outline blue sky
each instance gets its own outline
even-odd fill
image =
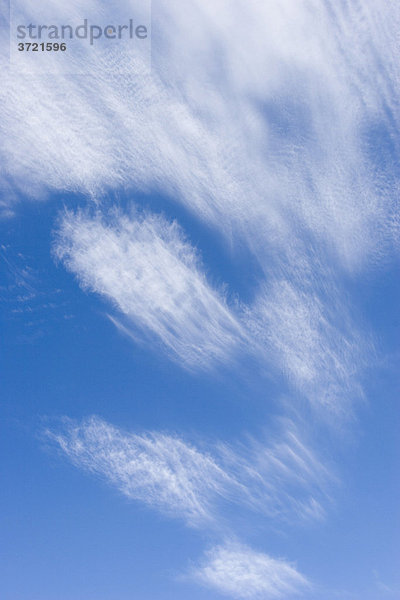
[[[125,72],[131,49],[116,45],[118,58],[79,45],[74,55],[84,76],[59,59],[51,76],[32,61],[30,74],[6,64],[0,118],[2,130],[1,217],[2,392],[1,447],[2,595],[7,600],[93,600],[244,599],[375,600],[399,598],[399,339],[398,206],[399,116],[396,89],[399,66],[396,42],[399,9],[382,2],[257,2],[185,3],[152,1],[151,74],[146,53],[135,57],[131,73]],[[86,7],[47,0],[40,10],[66,20],[106,18],[108,4],[96,0]],[[113,7],[112,22],[148,12],[127,2]],[[30,20],[32,7],[22,0],[13,6],[19,17]]]

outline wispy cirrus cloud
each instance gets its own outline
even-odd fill
[[[183,518],[190,526],[212,527],[216,515],[215,506],[219,498],[241,496],[243,501],[252,489],[243,490],[244,485],[218,464],[211,455],[202,452],[178,438],[154,432],[141,434],[129,434],[97,418],[92,417],[78,424],[71,421],[65,421],[61,431],[46,431],[47,438],[55,442],[74,464],[104,478],[128,498],[140,501],[168,516]],[[261,599],[287,598],[309,588],[309,582],[295,567],[286,561],[276,559],[235,542],[228,542],[209,551],[199,565],[191,569],[186,578],[238,599]],[[304,463],[304,447],[298,457],[288,447],[276,449],[269,459],[273,471],[280,473],[281,483],[287,476],[287,472],[295,466],[298,474],[290,473],[288,479],[307,477],[310,466]],[[268,468],[265,473],[258,472],[256,477],[268,476]],[[259,466],[263,459],[259,456]],[[255,480],[254,472],[251,477]]]
[[[193,568],[189,576],[204,586],[214,589],[232,598],[254,600],[260,599],[265,600],[284,598],[301,595],[305,591],[310,588],[310,582],[288,561],[275,559],[266,554],[254,550],[246,546],[231,542],[227,542],[208,551],[200,564]]]
[[[196,251],[187,240],[176,222],[170,222],[161,216],[117,213],[102,216],[98,214],[92,217],[82,212],[74,213],[66,212],[57,233],[54,248],[55,254],[76,277],[82,286],[105,297],[116,306],[123,321],[119,325],[134,336],[136,331],[161,346],[184,367],[208,368],[233,360],[235,352],[245,338],[245,333],[237,319],[229,309],[222,294],[208,283]]]
[[[306,428],[303,423],[302,429],[292,419],[284,418],[278,421],[279,427],[275,433],[269,432],[257,439],[250,437],[245,441],[233,445],[219,444],[216,449],[219,459],[227,472],[242,484],[241,502],[249,508],[272,519],[289,522],[304,522],[324,519],[332,501],[331,493],[338,481],[333,466],[327,457],[316,451],[306,434]]]
[[[136,434],[127,433],[97,418],[93,417],[78,423],[67,420],[61,430],[47,431],[46,436],[58,445],[68,458],[79,467],[103,477],[128,498],[141,501],[167,515],[182,518],[190,525],[198,525],[205,522],[211,522],[213,518],[212,504],[219,495],[226,495],[231,488],[235,488],[237,484],[215,461],[212,457],[201,452],[177,437],[155,432]]]
[[[151,77],[138,63],[131,77],[105,70],[101,61],[92,65],[90,77],[73,78],[61,68],[50,79],[33,68],[31,77],[7,69],[1,122],[4,129],[4,183],[25,192],[27,176],[33,196],[52,190],[70,190],[99,195],[109,188],[153,189],[158,186],[199,217],[227,235],[242,237],[265,259],[265,249],[279,251],[301,234],[309,236],[345,268],[355,270],[387,248],[399,223],[394,194],[396,190],[395,165],[391,148],[397,117],[394,84],[399,74],[394,40],[397,33],[391,7],[377,9],[371,1],[356,6],[346,2],[333,7],[330,2],[257,2],[249,9],[247,2],[222,2],[211,10],[198,0],[190,0],[183,12],[179,3],[159,1],[153,13],[153,72]],[[74,19],[79,12],[79,2],[63,7],[64,19]],[[86,4],[88,17],[101,11],[101,1]],[[378,159],[375,141],[377,130],[381,139],[380,152],[385,151],[385,165]],[[240,44],[231,34],[238,26],[246,41]],[[43,99],[33,118],[31,107],[37,97]],[[127,3],[124,9],[134,10],[135,3]],[[197,50],[204,47],[201,62]]]
[[[331,472],[321,461],[309,444],[302,438],[293,423],[287,420],[281,423],[279,435],[261,440],[253,440],[240,444],[209,444],[200,449],[178,437],[156,432],[128,433],[96,417],[78,422],[65,420],[61,427],[48,430],[45,435],[55,443],[76,466],[102,476],[127,497],[141,502],[165,514],[183,519],[191,525],[215,528],[229,527],[223,516],[225,506],[263,515],[278,521],[304,522],[323,518],[334,478]]]
[[[153,71],[151,77],[139,60],[130,77],[95,60],[89,77],[73,77],[61,69],[50,78],[34,69],[30,77],[6,69],[1,123],[4,131],[4,186],[38,198],[51,191],[74,190],[101,201],[108,189],[160,190],[171,199],[166,208],[172,212],[177,202],[237,248],[244,243],[259,263],[264,276],[249,321],[261,347],[256,350],[288,377],[293,386],[316,404],[345,413],[353,398],[361,395],[357,366],[365,342],[351,324],[342,330],[331,322],[347,312],[347,302],[338,290],[331,299],[323,291],[329,269],[354,276],[390,252],[399,226],[395,135],[398,121],[394,83],[398,79],[400,62],[394,50],[397,31],[390,7],[377,9],[376,3],[284,2],[276,0],[267,3],[221,2],[211,9],[198,0],[190,0],[183,11],[179,3],[159,1],[153,13]],[[198,313],[192,302],[193,322],[191,333],[185,337],[178,323],[184,312],[177,304],[177,319],[150,322],[148,307],[131,307],[135,318],[187,365],[224,361],[236,345],[236,334],[227,322],[233,314],[223,316],[216,297],[212,311],[217,324],[214,337],[195,332]],[[116,304],[123,299],[117,281],[107,292]],[[79,2],[63,7],[65,18],[79,15]],[[95,15],[102,3],[94,1],[87,6],[88,16]],[[246,42],[238,43],[232,33],[239,25]],[[114,319],[119,328],[133,334],[131,327]],[[34,117],[31,108],[37,98],[42,99]],[[11,198],[5,212],[11,212],[15,199]],[[336,317],[332,320],[331,305],[336,304]],[[310,287],[302,284],[312,274]]]
[[[117,308],[117,313],[110,318],[117,327],[136,341],[145,339],[148,344],[164,349],[171,358],[187,369],[200,370],[234,364],[238,356],[247,356],[280,373],[317,408],[332,413],[348,415],[354,401],[362,396],[362,388],[359,381],[360,371],[372,348],[366,336],[361,334],[355,326],[339,290],[327,273],[322,282],[314,272],[295,274],[271,273],[268,284],[262,284],[253,302],[246,305],[237,302],[230,306],[222,293],[208,282],[198,251],[192,246],[177,223],[150,213],[142,214],[133,210],[128,214],[117,209],[107,212],[65,211],[55,235],[54,253],[75,276],[83,288],[99,294]]]
[[[296,391],[324,410],[348,415],[352,397],[361,396],[358,369],[370,348],[349,315],[348,303],[339,286],[342,276],[354,278],[392,251],[393,238],[399,227],[396,135],[399,125],[396,83],[399,79],[398,8],[374,2],[289,1],[253,2],[223,0],[216,6],[197,0],[184,3],[160,0],[154,15],[153,75],[138,61],[130,77],[91,58],[91,76],[73,77],[61,68],[49,78],[33,65],[30,76],[4,69],[0,120],[3,131],[3,215],[10,215],[20,196],[40,198],[54,191],[76,191],[100,202],[109,189],[162,190],[171,200],[165,209],[173,214],[177,201],[236,248],[244,244],[261,266],[259,293],[247,307],[229,307],[222,293],[208,282],[196,253],[175,224],[156,216],[66,214],[61,224],[55,252],[83,286],[107,298],[119,311],[115,324],[130,335],[151,341],[188,369],[232,363],[252,335],[258,360],[282,372]],[[130,435],[97,420],[72,426],[52,437],[76,464],[101,475],[128,496],[194,524],[212,520],[219,497],[274,516],[321,517],[324,513],[326,469],[289,422],[283,438],[244,447],[216,448],[207,455],[175,437],[156,433]],[[238,598],[286,597],[306,583],[293,566],[245,548],[228,544],[214,549],[197,571],[197,579]],[[76,16],[77,2],[65,4],[65,18]],[[96,0],[86,5],[92,15],[101,10],[103,3]]]
[[[305,277],[301,282],[294,276],[287,278],[277,278],[261,288],[251,306],[245,308],[245,321],[249,332],[263,349],[267,360],[284,374],[296,389],[309,399],[313,406],[323,412],[340,414],[345,417],[351,415],[353,403],[362,398],[363,392],[360,380],[362,371],[373,353],[373,345],[368,333],[360,331],[350,314],[348,304],[332,280],[324,281],[325,291],[318,277],[309,282]]]

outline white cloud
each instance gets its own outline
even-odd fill
[[[241,491],[237,499],[248,508],[275,520],[290,522],[302,522],[325,519],[326,510],[331,504],[331,492],[337,480],[330,461],[315,450],[306,434],[307,426],[303,423],[301,428],[288,418],[280,419],[277,433],[267,432],[259,439],[249,438],[244,442],[233,445],[219,444],[217,450],[219,461],[227,473],[241,484]]]
[[[151,432],[140,435],[127,433],[97,418],[93,417],[78,424],[68,420],[60,431],[47,431],[47,436],[58,444],[63,451],[77,466],[102,476],[129,498],[140,501],[168,515],[183,518],[190,525],[198,525],[205,522],[211,522],[213,518],[212,502],[216,496],[227,493],[227,489],[237,484],[217,464],[211,456],[200,452],[177,437]]]
[[[61,427],[46,431],[46,437],[57,444],[66,456],[77,466],[102,477],[130,499],[140,501],[168,516],[182,518],[191,526],[224,530],[217,505],[224,500],[258,508],[271,501],[271,490],[276,497],[281,493],[281,509],[288,493],[287,482],[308,486],[314,478],[320,478],[323,468],[297,438],[289,434],[285,440],[268,448],[255,445],[246,457],[237,455],[227,448],[214,450],[215,459],[210,452],[200,451],[178,437],[155,432],[136,434],[126,432],[93,416],[79,423],[65,419]],[[284,598],[307,587],[309,582],[292,565],[233,542],[229,542],[210,551],[200,565],[192,569],[189,577],[204,585],[212,587],[235,598],[262,599]],[[273,516],[279,516],[279,510]],[[254,498],[249,501],[254,491]]]
[[[110,318],[119,329],[137,342],[144,339],[154,345],[160,344],[169,355],[184,367],[197,370],[233,363],[240,354],[251,355],[264,365],[272,365],[286,376],[296,389],[306,396],[312,405],[332,413],[348,415],[354,400],[362,396],[359,371],[369,350],[367,342],[354,326],[339,292],[329,277],[329,272],[324,276],[325,298],[321,299],[323,286],[314,272],[302,278],[292,273],[279,280],[271,276],[269,286],[263,285],[254,302],[247,306],[229,307],[223,295],[208,283],[197,252],[190,244],[177,224],[155,215],[126,214],[116,211],[107,213],[67,212],[60,222],[55,243],[55,254],[77,278],[82,287],[102,295],[118,309],[117,315]]]
[[[3,185],[40,198],[52,190],[81,192],[100,201],[108,189],[162,190],[168,211],[178,202],[225,237],[236,249],[244,242],[260,263],[265,281],[248,321],[264,349],[263,359],[273,363],[314,403],[343,411],[343,399],[359,395],[354,356],[364,343],[351,324],[342,331],[331,323],[347,311],[346,302],[336,290],[333,300],[322,291],[325,286],[332,287],[331,267],[339,277],[345,271],[353,276],[389,252],[399,222],[396,204],[398,185],[394,162],[396,119],[394,82],[399,79],[399,62],[396,49],[398,8],[367,1],[360,5],[284,0],[248,2],[223,0],[215,7],[198,0],[187,2],[183,11],[180,2],[159,0],[153,4],[153,75],[137,62],[132,76],[105,69],[102,61],[95,61],[90,75],[75,77],[60,71],[51,77],[33,72],[30,77],[5,70],[0,120],[4,131],[3,163],[5,173]],[[207,338],[212,347],[209,361],[225,359],[235,335],[218,294],[204,287],[217,326],[214,338],[196,331],[198,313],[192,303],[195,324],[186,339],[181,326],[189,321],[178,306],[175,319],[157,325],[146,307],[133,307],[134,318],[156,334],[178,357],[187,356],[186,365],[207,362]],[[118,303],[123,300],[118,281],[113,292],[102,280],[103,290]],[[76,15],[79,2],[62,6],[66,18]],[[101,1],[86,5],[89,17],[101,9]],[[9,215],[15,200],[11,196],[4,213]],[[333,301],[337,308],[332,322],[330,310]],[[117,326],[134,334],[124,321]],[[150,256],[150,274],[155,272]],[[310,278],[310,286],[300,283]]]
[[[307,282],[306,277],[300,282],[298,277],[294,276],[287,279],[273,280],[260,291],[253,304],[246,309],[246,320],[248,329],[264,349],[267,359],[284,373],[296,388],[308,398],[313,406],[331,413],[349,415],[353,402],[360,399],[363,394],[360,379],[361,371],[372,351],[372,346],[367,334],[362,334],[355,325],[343,296],[330,279],[325,277],[325,290],[321,291],[322,287],[318,279]]]
[[[34,72],[30,77],[6,71],[1,119],[5,135],[3,159],[8,178],[17,188],[29,180],[33,195],[54,189],[99,194],[108,188],[160,189],[226,234],[241,235],[265,259],[263,249],[271,246],[279,251],[300,234],[310,235],[329,256],[332,252],[344,267],[354,269],[381,250],[383,244],[390,239],[395,211],[393,170],[389,151],[384,170],[374,152],[372,130],[377,127],[389,144],[395,125],[393,82],[398,80],[398,60],[393,50],[397,33],[392,6],[378,8],[368,1],[360,8],[337,6],[332,10],[323,2],[288,1],[256,2],[250,6],[243,0],[233,3],[225,0],[210,8],[198,0],[190,0],[183,11],[179,2],[161,1],[153,4],[153,72],[151,77],[138,64],[132,77],[104,70],[102,62],[94,63],[90,76],[73,77],[60,71],[50,78]],[[63,7],[64,18],[76,16],[79,2]],[[101,12],[101,1],[85,5],[89,16]],[[134,9],[136,3],[129,3],[125,8]]]
[[[300,594],[311,586],[306,578],[292,565],[286,561],[275,559],[264,553],[257,552],[246,546],[228,542],[209,551],[200,565],[192,570],[190,576],[200,583],[216,590],[233,598],[242,599],[267,600],[279,598],[288,598]]]
[[[141,216],[133,213],[129,216],[119,214],[91,217],[84,213],[75,213],[66,212],[56,238],[55,253],[76,276],[83,287],[100,294],[113,302],[125,319],[121,323],[120,319],[113,321],[127,332],[135,336],[137,332],[161,343],[168,353],[183,366],[190,368],[204,368],[232,360],[238,345],[244,341],[244,335],[240,325],[227,306],[224,297],[208,283],[195,250],[185,238],[177,224],[153,215]]]
[[[91,75],[73,77],[61,69],[49,77],[34,68],[29,76],[4,67],[0,119],[3,134],[1,187],[7,192],[1,206],[4,216],[11,216],[19,195],[41,198],[55,191],[80,192],[100,203],[109,190],[160,191],[165,195],[167,212],[178,202],[238,248],[244,243],[258,261],[263,275],[258,296],[242,313],[229,308],[222,294],[208,282],[199,260],[177,225],[155,216],[96,215],[65,213],[55,251],[84,287],[109,299],[123,316],[112,317],[116,325],[131,336],[159,342],[169,354],[187,368],[203,368],[233,362],[237,352],[248,348],[249,332],[257,340],[254,349],[263,364],[274,364],[313,405],[348,414],[351,399],[360,394],[357,372],[369,347],[348,315],[348,304],[338,285],[343,273],[352,278],[392,250],[393,233],[398,231],[398,179],[394,158],[399,127],[396,84],[399,79],[398,26],[399,8],[392,3],[293,0],[203,2],[154,1],[153,74],[138,62],[131,77],[92,59]],[[64,451],[74,462],[106,477],[125,494],[169,514],[180,515],[192,524],[212,518],[218,498],[231,498],[234,489],[238,502],[271,515],[323,516],[327,474],[321,462],[289,424],[282,440],[214,451],[214,459],[175,437],[159,434],[129,435],[94,419],[54,436]],[[198,579],[238,598],[286,597],[306,582],[292,566],[246,548],[229,545],[216,548],[197,572]],[[62,3],[66,21],[75,15],[79,2]],[[102,1],[93,0],[85,7],[92,15],[102,11]],[[133,10],[135,2],[123,3]]]
[[[260,514],[279,522],[319,520],[325,516],[325,506],[329,501],[329,490],[333,481],[333,476],[289,420],[283,420],[280,434],[263,440],[251,440],[246,444],[220,444],[199,450],[178,437],[155,432],[136,434],[128,433],[98,418],[93,417],[77,423],[66,419],[62,428],[47,431],[47,435],[58,444],[66,455],[79,467],[101,475],[128,497],[139,500],[168,515],[182,518],[192,525],[223,528],[230,527],[224,510],[228,504],[237,510]]]

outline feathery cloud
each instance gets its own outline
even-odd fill
[[[178,202],[237,246],[244,243],[259,261],[264,278],[249,321],[264,349],[263,359],[275,365],[314,403],[345,413],[345,400],[361,395],[356,368],[364,341],[350,327],[342,333],[332,322],[329,311],[333,301],[322,294],[328,268],[354,275],[390,252],[399,226],[395,131],[399,128],[394,83],[400,77],[396,44],[397,28],[392,6],[378,8],[371,0],[360,4],[317,2],[254,2],[251,7],[243,0],[232,3],[224,0],[211,10],[199,0],[187,2],[184,11],[178,2],[160,0],[153,12],[153,75],[138,58],[130,77],[90,55],[91,75],[73,77],[61,69],[49,77],[32,68],[31,76],[5,69],[0,123],[3,129],[3,187],[39,198],[55,190],[81,192],[100,201],[108,189],[160,190],[171,199],[167,211]],[[119,328],[132,334],[132,317],[189,366],[225,361],[236,344],[237,328],[219,295],[205,285],[200,292],[207,298],[206,319],[216,319],[215,337],[199,333],[196,301],[187,306],[194,318],[189,337],[183,334],[183,324],[191,323],[177,301],[175,319],[164,314],[162,325],[146,307],[123,305],[130,314],[130,324],[113,317]],[[121,309],[123,299],[117,281],[113,292],[102,280],[102,289]],[[79,2],[61,6],[66,19],[78,15]],[[346,301],[335,293],[336,316],[347,313]],[[88,16],[96,14],[102,3],[95,0],[87,6]],[[15,200],[15,193],[4,211],[10,213]],[[301,285],[312,272],[312,287]],[[239,27],[243,42],[231,34]],[[167,288],[162,282],[158,290],[163,294]],[[151,259],[149,273],[155,273]]]
[[[354,325],[339,291],[327,274],[323,283],[328,290],[324,292],[317,273],[311,272],[308,278],[288,273],[286,277],[272,274],[268,286],[263,284],[252,304],[230,307],[222,294],[208,283],[198,252],[193,248],[176,222],[151,214],[142,215],[133,211],[129,215],[115,210],[107,213],[65,212],[56,233],[54,248],[55,254],[76,277],[83,288],[99,294],[112,303],[119,311],[110,319],[122,331],[137,341],[141,339],[162,348],[185,368],[197,370],[232,364],[240,354],[251,356],[261,364],[272,366],[286,376],[295,389],[305,395],[314,407],[338,414],[349,415],[353,401],[363,396],[358,373],[371,348],[365,336],[361,336]]]
[[[223,545],[215,547],[208,552],[200,565],[192,570],[190,576],[201,584],[214,589],[233,598],[255,600],[259,599],[265,600],[287,598],[300,594],[311,586],[306,578],[292,565],[286,561],[275,559],[266,554],[254,551],[249,547],[229,542]]]
[[[231,360],[237,347],[244,339],[242,328],[227,306],[224,297],[208,283],[195,250],[185,238],[182,231],[175,222],[170,222],[160,216],[113,214],[107,219],[98,215],[93,217],[81,212],[75,213],[67,212],[62,220],[55,242],[55,254],[78,279],[83,287],[100,294],[112,301],[124,318],[121,324],[128,333],[138,331],[144,336],[161,343],[169,354],[187,368],[203,368]]]
[[[47,431],[47,437],[55,442],[76,466],[101,475],[126,496],[140,501],[170,516],[179,517],[192,525],[213,527],[218,522],[222,528],[223,507],[228,505],[282,521],[304,521],[323,518],[325,512],[325,505],[329,500],[329,489],[333,480],[331,472],[320,462],[315,453],[300,436],[291,422],[285,419],[283,435],[271,439],[233,445],[219,444],[201,450],[177,437],[156,432],[128,433],[96,417],[77,423],[66,419],[62,428]]]
[[[268,495],[275,486],[275,496],[285,489],[285,479],[302,481],[307,486],[306,479],[315,477],[322,468],[298,440],[289,440],[272,448],[270,454],[266,448],[255,447],[251,459],[257,458],[253,465],[237,458],[235,466],[233,453],[226,450],[220,463],[209,453],[201,452],[177,437],[155,432],[135,434],[125,432],[94,416],[79,423],[64,419],[62,429],[45,431],[47,438],[56,443],[69,459],[79,467],[102,477],[130,499],[138,500],[168,516],[183,518],[189,526],[212,527],[217,514],[217,504],[223,498],[247,504],[252,493],[251,484],[266,487],[265,499],[268,503]],[[308,582],[292,565],[233,542],[228,542],[209,551],[203,561],[188,574],[189,578],[238,599],[276,598],[287,597],[308,587]],[[263,499],[259,496],[253,500],[261,503]],[[221,466],[223,462],[231,471]],[[217,453],[221,457],[221,447]],[[257,479],[266,481],[260,484]]]
[[[220,464],[233,478],[241,483],[241,492],[238,496],[238,500],[249,509],[279,521],[292,522],[301,522],[325,519],[326,510],[331,504],[331,491],[337,482],[337,478],[326,457],[321,457],[307,438],[304,427],[300,428],[289,418],[280,419],[277,434],[268,433],[259,439],[249,438],[244,442],[232,445],[219,443],[216,449]]]
[[[347,304],[339,290],[331,280],[327,285],[328,289],[322,292],[320,281],[316,278],[311,282],[304,281],[300,282],[297,277],[273,279],[269,284],[262,287],[252,305],[245,309],[245,320],[248,330],[263,350],[266,359],[283,373],[298,391],[308,398],[312,406],[327,413],[347,416],[351,413],[353,403],[363,397],[362,387],[360,382],[361,372],[373,350],[373,346],[367,333],[361,333],[350,316]]]
[[[235,484],[210,456],[200,452],[177,437],[170,436],[154,432],[140,435],[126,433],[98,418],[92,417],[77,424],[71,421],[66,421],[61,431],[46,431],[47,437],[57,443],[62,450],[77,466],[102,476],[129,498],[141,501],[167,515],[183,518],[190,525],[197,525],[202,522],[212,520],[211,502],[213,497],[226,493],[226,489]]]
[[[399,223],[396,208],[396,171],[391,147],[396,124],[394,83],[400,75],[395,41],[397,33],[392,6],[378,8],[371,1],[356,7],[345,3],[334,7],[324,2],[255,2],[251,8],[242,0],[233,5],[225,0],[211,10],[198,0],[190,0],[183,11],[179,3],[161,0],[153,12],[153,72],[151,77],[143,64],[135,63],[131,77],[119,72],[114,63],[112,72],[88,53],[91,75],[75,78],[61,69],[49,78],[33,68],[30,77],[6,68],[1,119],[5,142],[2,154],[5,176],[2,182],[26,193],[26,180],[30,180],[30,193],[37,196],[56,189],[101,195],[107,188],[161,189],[223,234],[243,238],[260,255],[272,247],[278,253],[301,233],[309,236],[344,267],[353,271],[387,248]],[[79,2],[67,6],[54,0],[51,4],[62,8],[64,19],[79,15]],[[374,133],[377,129],[384,141],[385,165],[378,158]],[[85,4],[88,16],[101,12],[101,1]],[[36,98],[42,99],[34,114],[30,109]],[[231,33],[239,27],[243,43]],[[133,1],[123,9],[135,10]],[[215,64],[217,49],[220,62]]]

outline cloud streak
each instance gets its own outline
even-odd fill
[[[245,320],[248,331],[263,349],[266,359],[283,373],[297,390],[302,393],[322,415],[325,410],[328,415],[335,413],[343,417],[351,415],[353,403],[364,396],[360,380],[362,369],[368,361],[373,352],[373,346],[367,333],[361,333],[350,314],[347,304],[339,290],[332,281],[324,277],[326,289],[323,291],[319,280],[314,277],[309,282],[305,277],[301,282],[297,276],[272,280],[269,285],[262,286],[253,304],[245,309]]]
[[[109,189],[162,190],[172,213],[177,202],[238,249],[244,243],[261,266],[263,278],[248,321],[252,335],[256,334],[262,359],[276,366],[311,403],[345,414],[352,399],[362,395],[356,371],[365,342],[350,323],[343,330],[334,325],[347,310],[347,303],[337,284],[344,272],[353,277],[393,252],[393,241],[399,228],[397,167],[395,159],[398,119],[395,90],[400,62],[395,51],[397,31],[392,6],[378,8],[371,0],[361,4],[322,2],[254,2],[251,9],[241,0],[232,5],[224,0],[211,10],[198,0],[190,0],[183,11],[179,3],[160,0],[153,12],[153,71],[151,77],[139,60],[129,77],[95,59],[90,77],[74,77],[61,70],[50,78],[33,70],[31,77],[6,69],[1,123],[4,131],[3,186],[37,198],[55,190],[80,192],[100,202]],[[162,324],[147,307],[123,306],[130,323],[113,318],[120,329],[132,335],[132,319],[157,339],[187,367],[229,361],[243,332],[238,332],[238,316],[227,310],[220,295],[206,285],[195,291],[204,307],[175,303],[176,318],[164,314]],[[198,332],[199,314],[206,309],[205,323],[216,323],[215,336]],[[114,292],[102,280],[102,289],[121,308],[124,299],[116,281]],[[78,3],[63,8],[66,19],[77,14]],[[87,7],[89,17],[102,6],[96,0]],[[232,33],[239,28],[246,40],[240,44]],[[33,116],[31,108],[36,98],[43,99]],[[11,196],[4,213],[10,213],[15,203]],[[335,292],[331,299],[323,292],[326,285]],[[191,309],[194,324],[182,314]],[[192,326],[186,337],[183,324]],[[165,295],[161,277],[158,291]],[[155,273],[150,259],[149,273]],[[336,312],[329,312],[335,302]]]
[[[54,254],[76,277],[83,288],[101,295],[117,309],[117,313],[110,318],[120,331],[130,336],[136,342],[141,340],[164,351],[184,368],[197,371],[235,364],[239,356],[248,356],[265,367],[272,367],[280,373],[322,413],[348,415],[355,400],[363,397],[359,377],[361,368],[372,348],[366,337],[358,332],[339,290],[328,271],[321,281],[314,271],[286,274],[277,272],[269,278],[269,283],[261,285],[254,301],[247,305],[237,303],[230,307],[224,295],[208,282],[198,252],[189,242],[178,224],[155,214],[124,213],[116,209],[108,212],[65,211],[55,235]]]
[[[160,216],[134,214],[130,216],[119,214],[109,215],[108,219],[98,215],[91,217],[84,213],[67,212],[61,222],[54,246],[55,254],[76,277],[84,288],[102,295],[117,307],[123,319],[114,322],[134,337],[138,333],[152,341],[160,343],[167,352],[184,367],[200,369],[231,361],[238,346],[244,342],[244,332],[236,318],[230,311],[222,294],[208,284],[196,251],[185,238],[182,231],[175,222],[170,222]]]
[[[269,600],[297,596],[310,587],[309,582],[295,567],[286,561],[275,559],[264,553],[257,552],[246,546],[228,542],[228,543],[215,547],[208,552],[199,566],[193,569],[190,575],[194,580],[207,587],[212,588],[232,598],[248,600]]]
[[[210,456],[200,452],[177,437],[165,435],[160,433],[128,434],[97,418],[93,417],[78,424],[66,420],[65,427],[60,431],[46,431],[47,437],[58,445],[68,458],[79,467],[103,477],[123,494],[131,499],[141,501],[165,514],[182,518],[190,525],[212,521],[211,502],[216,496],[226,494],[228,489],[237,485]]]
[[[271,519],[288,522],[304,522],[325,519],[326,510],[332,503],[331,493],[338,481],[332,467],[328,467],[328,459],[318,454],[305,435],[305,427],[300,428],[289,417],[279,420],[277,433],[265,433],[261,439],[249,438],[244,442],[232,445],[218,444],[217,454],[225,470],[242,484],[241,502],[249,508]]]
[[[183,12],[179,3],[159,1],[154,11],[153,72],[151,77],[139,62],[130,78],[107,70],[99,60],[87,78],[74,78],[61,70],[50,79],[32,70],[31,77],[11,71],[6,74],[4,104],[1,115],[5,136],[4,161],[7,182],[24,192],[27,176],[34,196],[47,190],[68,190],[98,195],[109,188],[160,189],[227,236],[243,237],[263,259],[266,249],[279,252],[296,238],[299,230],[311,237],[325,253],[346,269],[356,270],[388,247],[396,229],[395,165],[390,146],[396,124],[394,83],[398,78],[398,57],[394,54],[396,30],[391,7],[377,9],[371,1],[355,6],[346,1],[332,8],[331,2],[254,2],[250,11],[246,2],[222,2],[211,11],[198,0],[191,0]],[[376,130],[383,136],[386,166],[382,171],[374,144]],[[65,19],[77,15],[77,5],[62,9]],[[89,17],[101,8],[101,1],[86,6]],[[246,43],[238,43],[231,33],[240,27]],[[33,118],[30,107],[37,96],[43,99]],[[198,48],[208,49],[198,61]],[[197,22],[195,35],[190,25]],[[382,82],[377,93],[376,79]],[[221,63],[214,63],[217,52]]]
[[[318,520],[325,516],[325,506],[329,501],[329,491],[334,480],[331,473],[297,431],[293,423],[286,420],[281,426],[284,433],[266,440],[251,440],[246,444],[219,444],[200,449],[178,437],[156,432],[128,433],[96,417],[78,423],[66,420],[61,428],[46,431],[47,437],[58,445],[68,458],[78,467],[100,475],[127,497],[140,501],[164,514],[184,519],[189,525],[216,528],[230,527],[224,516],[224,509],[228,504],[234,508],[259,514],[282,522]]]
[[[59,225],[53,252],[85,289],[100,295],[116,308],[110,317],[116,326],[134,339],[160,349],[184,368],[195,371],[237,365],[245,355],[285,378],[292,389],[336,425],[338,415],[351,416],[353,399],[363,397],[360,370],[372,348],[351,314],[343,283],[356,282],[360,274],[393,254],[399,228],[397,138],[399,118],[396,84],[400,77],[398,43],[399,8],[390,3],[307,0],[237,1],[221,0],[217,5],[198,0],[182,3],[158,0],[153,21],[153,73],[139,60],[132,64],[135,72],[128,76],[110,60],[87,55],[90,76],[72,76],[61,67],[50,77],[33,64],[30,75],[4,68],[0,115],[4,143],[0,151],[3,168],[0,184],[5,194],[0,206],[4,217],[10,217],[20,198],[42,198],[55,192],[74,192],[96,201],[99,211],[65,212]],[[323,519],[331,474],[289,419],[282,437],[242,444],[218,445],[205,453],[177,437],[159,433],[128,434],[96,418],[49,435],[75,464],[101,476],[128,497],[196,525],[214,522],[222,501],[278,519]],[[258,290],[247,304],[229,305],[223,293],[211,283],[197,253],[175,221],[152,214],[107,212],[101,206],[109,190],[143,191],[164,193],[167,215],[179,204],[239,253],[243,246],[259,266]],[[213,549],[193,574],[194,579],[236,598],[285,598],[305,587],[307,582],[291,564],[229,542]],[[65,4],[59,1],[66,22],[79,14],[79,2]],[[102,0],[87,2],[87,17],[102,11]],[[124,5],[134,11],[133,0]]]

